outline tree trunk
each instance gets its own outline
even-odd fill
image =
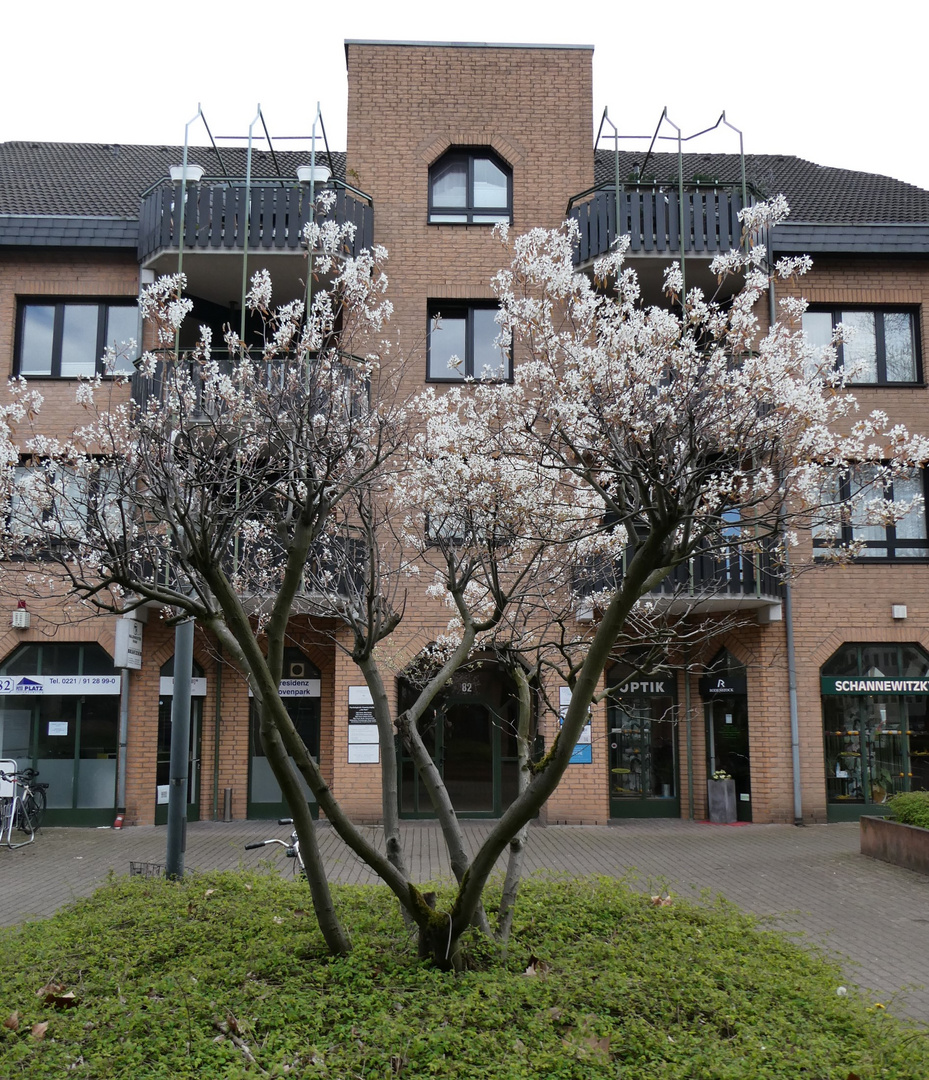
[[[296,772],[288,756],[279,732],[264,703],[259,703],[262,744],[270,766],[293,816],[317,920],[328,949],[333,955],[346,956],[351,950],[351,944],[336,914],[327,878],[318,847],[315,825]]]
[[[506,872],[498,917],[496,935],[497,939],[504,944],[508,941],[511,932],[516,900],[520,884],[529,827],[527,820],[510,841]],[[517,794],[521,795],[527,788],[530,776],[530,739],[532,703],[528,677],[524,668],[518,662],[507,666],[516,683],[518,694],[517,747]]]

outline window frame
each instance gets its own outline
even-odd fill
[[[841,531],[836,537],[817,537],[815,523],[812,536],[814,557],[821,551],[824,558],[838,547],[846,548],[855,543],[876,554],[857,554],[853,560],[860,565],[900,562],[913,563],[929,561],[929,469],[912,470],[918,472],[922,490],[923,504],[921,511],[923,532],[922,538],[897,538],[897,522],[884,526],[872,524],[855,524],[843,505]],[[853,466],[839,478],[839,500],[846,505],[852,498],[852,481],[854,470]],[[883,528],[884,540],[856,539],[855,529]],[[893,478],[887,478],[884,483],[884,498],[893,501]],[[923,553],[919,555],[900,555],[895,551],[899,548],[921,548]]]
[[[848,386],[867,387],[921,387],[925,385],[920,344],[919,308],[911,305],[816,304],[808,305],[807,314],[831,314],[833,333],[842,320],[843,313],[872,313],[875,319],[875,353],[876,379],[872,381],[849,380]],[[909,316],[911,327],[915,380],[889,380],[887,376],[884,316],[890,314],[904,314]],[[836,366],[839,371],[844,368],[844,346],[840,344],[837,348]]]
[[[492,226],[502,222],[513,224],[513,175],[511,166],[489,147],[451,147],[430,165],[428,175],[428,224],[475,225]],[[467,184],[466,205],[461,207],[436,206],[434,186],[436,169],[455,161],[465,163],[467,168]],[[505,207],[483,207],[475,205],[475,161],[486,158],[505,175],[507,190]]]
[[[14,374],[29,379],[65,379],[92,378],[97,375],[113,378],[124,378],[132,374],[131,370],[106,371],[104,367],[103,357],[108,344],[108,326],[111,310],[116,309],[134,309],[138,313],[138,297],[107,297],[79,296],[73,297],[19,296],[17,301],[16,332],[14,354]],[[61,373],[64,336],[65,309],[69,307],[95,308],[97,312],[95,347],[92,370],[73,375]],[[49,307],[54,309],[52,332],[50,372],[31,372],[22,370],[23,351],[25,343],[26,320],[28,308]],[[138,331],[132,335],[136,342],[135,354],[130,358],[121,358],[131,366],[141,353]]]
[[[506,371],[502,377],[485,379],[480,372],[475,372],[474,339],[474,311],[479,310],[500,311],[500,304],[492,300],[480,300],[472,301],[454,299],[450,300],[428,300],[427,317],[426,382],[431,383],[458,385],[469,381],[503,383],[511,383],[513,379],[513,353],[512,338],[508,349]],[[465,356],[461,357],[461,375],[452,376],[431,374],[432,366],[432,338],[437,318],[450,319],[460,318],[463,313],[465,318]]]

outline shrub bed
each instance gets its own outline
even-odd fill
[[[470,970],[457,976],[438,972],[421,961],[388,891],[377,887],[336,888],[337,903],[356,947],[347,959],[326,956],[304,885],[269,875],[224,874],[189,878],[181,883],[122,878],[51,919],[4,932],[0,944],[4,978],[0,987],[0,1076],[38,1078],[172,1078],[318,1077],[339,1080],[400,1077],[596,1080],[609,1077],[630,1080],[836,1080],[929,1076],[929,1049],[922,1035],[843,987],[838,968],[722,903],[707,907],[642,895],[611,879],[544,879],[525,883],[508,951],[473,935],[468,941]]]

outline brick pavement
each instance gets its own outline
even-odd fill
[[[860,856],[857,823],[812,826],[752,825],[729,827],[679,821],[629,821],[615,827],[540,827],[531,829],[526,872],[556,871],[626,876],[637,889],[667,888],[688,899],[719,892],[743,909],[765,917],[773,927],[823,947],[841,960],[848,981],[863,986],[895,1012],[929,1023],[929,932],[929,877]],[[34,845],[14,851],[0,848],[0,925],[47,916],[74,898],[87,894],[111,872],[127,874],[130,861],[164,863],[166,829],[152,826],[122,829],[44,829]],[[245,852],[244,843],[267,836],[286,836],[287,829],[268,822],[198,823],[189,826],[185,867],[191,870],[230,869],[284,859],[280,848]],[[432,880],[449,874],[438,828],[430,822],[408,823],[404,835],[408,861],[418,880]],[[320,827],[320,847],[333,881],[367,883],[374,877],[341,842],[330,827]],[[464,826],[470,844],[478,843],[490,825],[476,822]],[[368,836],[376,840],[380,830],[367,827]]]

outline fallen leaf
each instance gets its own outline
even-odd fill
[[[543,976],[547,975],[550,969],[549,964],[535,956],[531,956],[527,967],[524,973],[527,976],[535,976],[533,975]]]
[[[38,1041],[44,1039],[48,1025],[48,1021],[42,1021],[44,1022],[39,1022],[33,1025],[31,1029],[31,1036]]]
[[[215,893],[216,890],[212,888],[205,890],[204,896],[208,897]]]
[[[654,895],[650,897],[650,901],[653,906],[659,907],[672,906],[672,899],[670,893],[663,893],[658,895]]]
[[[12,1031],[18,1030],[19,1026],[19,1016],[18,1011],[13,1011],[7,1018],[3,1020],[3,1026]]]

